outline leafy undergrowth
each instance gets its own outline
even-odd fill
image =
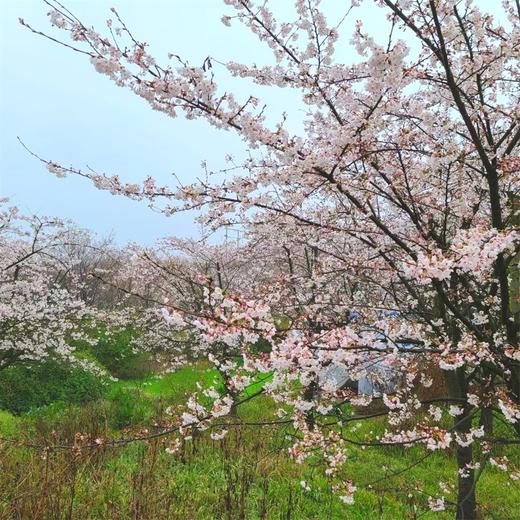
[[[438,493],[440,483],[452,492],[445,492],[447,501],[453,500],[456,477],[455,460],[447,454],[425,452],[422,448],[362,448],[352,444],[344,476],[353,480],[359,489],[354,505],[344,505],[332,493],[319,462],[310,460],[298,466],[287,457],[289,426],[242,426],[233,428],[223,440],[212,440],[207,432],[196,434],[173,455],[165,451],[171,439],[160,437],[148,442],[133,442],[123,446],[81,450],[47,450],[18,446],[8,440],[20,440],[38,445],[69,444],[78,432],[91,437],[125,437],[146,427],[152,433],[155,423],[165,420],[165,407],[180,405],[200,381],[209,386],[217,374],[201,365],[161,377],[152,377],[142,381],[114,382],[104,399],[82,405],[54,404],[18,417],[0,412],[0,432],[5,441],[0,444],[0,518],[108,520],[139,519],[322,519],[406,519],[453,518],[453,512],[433,513],[428,511],[427,497]],[[498,470],[490,468],[478,483],[478,495],[483,518],[506,520],[517,518],[520,505],[518,485]],[[277,406],[264,396],[250,400],[239,412],[240,418],[250,422],[273,416]],[[368,431],[381,432],[384,424],[377,420],[353,424],[348,436],[360,440]],[[518,458],[518,452],[503,450],[508,456]]]
[[[18,414],[59,401],[76,404],[81,404],[101,398],[105,391],[105,379],[100,377],[80,366],[75,366],[56,359],[47,359],[39,362],[26,362],[22,364],[8,367],[0,371],[0,408]]]

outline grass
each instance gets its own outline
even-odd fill
[[[352,445],[343,473],[359,487],[354,506],[343,505],[332,493],[319,460],[309,460],[299,466],[287,457],[288,429],[273,426],[258,428],[243,426],[233,429],[223,440],[213,441],[206,432],[196,434],[174,455],[167,454],[168,438],[132,443],[120,448],[104,447],[94,450],[42,450],[18,446],[9,442],[0,443],[0,518],[37,519],[119,520],[128,519],[293,519],[378,519],[382,520],[452,518],[452,512],[436,514],[427,511],[427,497],[439,494],[439,483],[452,490],[445,495],[453,501],[456,470],[454,459],[445,453],[431,453],[423,463],[413,465],[427,453],[420,447],[405,449],[395,447],[363,449]],[[198,380],[209,386],[218,374],[199,364],[162,377],[151,377],[141,381],[119,381],[112,384],[105,399],[83,405],[54,404],[17,417],[0,411],[0,433],[3,438],[20,439],[38,444],[69,443],[79,431],[93,438],[100,436],[125,436],[165,420],[164,410],[168,406],[182,404],[189,393],[195,390]],[[520,503],[518,485],[497,469],[491,468],[478,483],[478,496],[483,519],[512,520],[519,517]],[[246,403],[239,413],[250,421],[271,416],[278,407],[268,399],[261,396]],[[350,436],[360,438],[370,431],[381,432],[384,424],[376,419],[354,426]],[[504,448],[504,453],[518,460],[518,453]],[[299,482],[303,480],[311,487],[306,492]]]

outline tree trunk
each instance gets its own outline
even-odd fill
[[[476,483],[473,469],[468,469],[467,465],[472,463],[473,459],[473,452],[472,445],[465,447],[457,445],[457,460],[459,472],[458,479],[457,509],[456,516],[456,520],[474,520],[477,518],[476,513],[476,496],[475,489]],[[471,426],[471,419],[456,427],[455,431],[463,435],[468,432]],[[454,421],[460,421],[461,419],[457,417]],[[462,470],[463,474],[459,474]]]
[[[317,381],[313,380],[305,390],[303,395],[304,401],[313,401],[316,395],[318,388]],[[312,409],[305,413],[305,420],[307,427],[309,431],[313,431],[315,427],[315,420],[314,413],[313,409]]]
[[[520,252],[511,261],[508,269],[508,273],[510,280],[510,285],[509,304],[511,316],[514,321],[516,333],[520,328]],[[511,367],[511,372],[509,388],[512,395],[511,396],[516,403],[520,403],[520,363],[513,363]],[[511,227],[514,229],[520,229],[520,197],[510,193],[511,215]],[[513,343],[514,346],[518,340],[518,336],[516,336]],[[517,429],[520,436],[520,424]]]
[[[457,461],[459,473],[458,478],[457,505],[456,520],[474,520],[477,518],[476,511],[476,495],[475,488],[476,484],[475,479],[474,470],[467,467],[473,463],[473,449],[471,444],[466,447],[457,444]],[[453,372],[445,372],[447,382],[450,396],[458,399],[462,398],[467,399],[467,385],[464,366]],[[463,414],[454,418],[454,431],[464,439],[471,428],[471,417],[469,407],[465,407]]]

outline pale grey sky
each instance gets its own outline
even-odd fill
[[[17,135],[40,156],[65,164],[83,168],[88,165],[97,170],[119,175],[125,181],[136,182],[151,174],[161,183],[174,182],[170,172],[174,172],[186,183],[201,174],[200,162],[205,158],[213,169],[224,165],[223,157],[227,152],[239,156],[243,153],[243,145],[235,134],[214,130],[202,121],[173,120],[151,110],[145,102],[129,92],[116,87],[109,79],[96,73],[87,58],[32,34],[17,23],[20,16],[37,29],[52,31],[45,15],[49,8],[40,0],[0,0],[0,197],[8,197],[24,211],[73,219],[80,225],[104,235],[113,232],[119,242],[133,241],[149,243],[164,235],[193,236],[199,233],[191,215],[187,214],[167,218],[153,212],[144,204],[101,192],[84,180],[72,177],[57,179],[17,143]],[[223,61],[230,60],[261,64],[270,60],[270,52],[236,22],[230,30],[219,21],[227,9],[222,0],[62,0],[87,25],[93,25],[101,30],[112,6],[116,7],[137,38],[150,44],[152,52],[161,62],[170,51],[187,58],[199,66],[208,55]],[[297,102],[287,91],[266,94],[274,113],[297,111]],[[367,27],[377,32],[381,24],[381,14],[378,9],[368,7],[355,16],[362,17]],[[339,16],[351,2],[328,0],[335,16]],[[246,98],[251,93],[258,94],[249,83],[244,83],[236,90]],[[277,0],[274,5],[289,14],[291,0]],[[345,44],[341,50],[346,59],[352,59],[353,53]]]

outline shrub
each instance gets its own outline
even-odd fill
[[[113,404],[110,419],[110,426],[115,429],[119,429],[144,423],[153,413],[153,408],[150,400],[138,389],[132,388],[114,387],[108,397]]]
[[[98,339],[97,345],[93,347],[88,347],[89,353],[110,372],[111,375],[119,379],[143,379],[151,374],[150,363],[150,354],[142,352],[134,352],[132,345],[132,340],[137,333],[133,330],[129,329],[109,334],[102,330],[99,330],[93,333]]]
[[[58,359],[48,359],[40,362],[27,362],[23,364],[6,368],[0,372],[0,409],[4,409],[16,414],[26,412],[32,408],[44,406],[57,401],[62,401],[68,403],[84,403],[98,399],[104,395],[105,391],[104,381],[94,374],[79,366],[74,366]]]

